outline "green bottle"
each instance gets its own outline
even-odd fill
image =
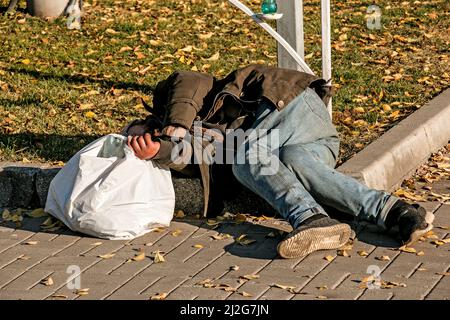
[[[263,0],[261,7],[261,10],[263,14],[273,14],[277,12],[277,7],[276,0]]]

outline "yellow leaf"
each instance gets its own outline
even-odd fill
[[[107,253],[109,254],[100,255],[97,257],[104,259],[109,259],[115,256],[115,253]]]
[[[246,246],[256,242],[256,240],[248,238],[247,235],[243,234],[242,235],[237,238],[236,237],[236,242],[241,245],[244,246]]]
[[[230,270],[233,271],[238,271],[240,267],[236,265],[234,265],[230,267]]]
[[[384,255],[382,256],[376,257],[377,260],[384,261],[390,261],[390,257],[386,255]]]
[[[251,294],[244,291],[239,293],[241,294],[241,295],[245,297],[252,297],[252,295]]]
[[[206,59],[203,60],[207,61],[211,61],[211,62],[219,60],[220,56],[220,53],[218,52],[216,53],[210,57]]]
[[[11,215],[8,209],[5,209],[2,214],[2,219],[6,221],[10,221],[9,220],[11,216]]]
[[[178,210],[175,214],[175,218],[184,218],[186,216],[184,212],[182,211],[184,210]]]
[[[403,246],[398,249],[398,250],[403,252],[412,253],[416,253],[416,249],[409,247]]]
[[[347,34],[342,34],[339,36],[339,40],[342,41],[344,41],[348,39],[348,38]]]
[[[293,286],[284,285],[276,284],[276,283],[271,286],[285,290],[289,290],[294,289],[296,288]]]
[[[164,257],[160,252],[159,250],[155,252],[154,261],[156,263],[162,263],[166,261]]]
[[[79,104],[81,105],[77,108],[80,110],[86,110],[90,109],[94,107],[94,104],[92,103],[88,103],[84,104]]]
[[[38,241],[29,241],[24,243],[26,245],[34,245],[38,244]]]
[[[146,252],[140,252],[140,253],[136,255],[136,256],[131,259],[134,261],[140,261],[144,260],[146,256],[145,253]]]
[[[153,39],[148,42],[153,46],[159,46],[163,43],[159,40],[153,40]]]
[[[353,109],[355,112],[360,113],[365,113],[365,109],[362,107],[357,107]]]
[[[163,300],[169,295],[166,293],[159,293],[150,297],[150,300]]]
[[[347,257],[351,257],[350,256],[346,250],[338,250],[337,253],[339,256]]]
[[[96,114],[94,112],[90,111],[89,111],[85,113],[85,117],[90,118],[95,118],[96,116]]]
[[[23,63],[21,64],[28,65],[31,63],[30,59],[25,59],[21,61]]]
[[[334,259],[334,257],[330,255],[328,255],[323,258],[329,262],[333,261]]]
[[[53,279],[50,277],[48,277],[42,280],[41,281],[40,283],[46,286],[52,286],[54,283]]]
[[[367,124],[367,122],[363,120],[359,119],[361,120],[357,120],[353,122],[353,125],[358,127],[361,126],[366,126]]]
[[[426,254],[422,251],[420,251],[415,254],[418,256],[422,256]]]
[[[80,296],[84,296],[89,294],[89,288],[82,288],[84,289],[79,289],[74,292],[76,294]]]
[[[364,256],[368,256],[368,253],[366,251],[362,250],[357,252],[359,254],[357,255]]]
[[[210,32],[209,33],[203,34],[199,34],[198,36],[200,40],[206,40],[211,38],[214,34],[215,33]]]
[[[102,245],[102,242],[94,242],[96,243],[92,243],[91,246],[98,246]]]
[[[204,246],[200,244],[197,244],[192,247],[199,249],[202,249]]]
[[[174,231],[171,233],[171,235],[177,237],[175,236],[179,236],[182,232],[182,230],[178,229]]]
[[[133,49],[131,47],[127,46],[123,47],[119,50],[120,53],[128,51],[132,51]]]
[[[32,211],[33,212],[26,214],[30,217],[35,218],[39,218],[44,217],[49,215],[43,210],[45,209],[41,208],[38,208],[40,209],[36,209]]]
[[[254,274],[248,274],[250,275],[246,275],[239,277],[246,280],[250,280],[259,279],[260,277],[260,275]]]

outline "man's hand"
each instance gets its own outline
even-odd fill
[[[160,148],[160,143],[151,139],[151,134],[147,133],[143,136],[128,136],[128,146],[133,149],[134,152],[137,157],[142,160],[148,160],[153,158],[158,152]]]

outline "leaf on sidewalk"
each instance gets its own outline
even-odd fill
[[[398,251],[400,251],[408,253],[416,253],[416,249],[414,248],[409,247],[405,246],[400,246],[402,247],[398,248]]]
[[[154,260],[152,260],[156,263],[162,263],[166,261],[164,257],[158,249],[155,253]]]
[[[28,241],[23,244],[25,245],[36,245],[40,242],[36,241]]]
[[[250,274],[248,275],[240,276],[241,279],[250,280],[259,279],[260,277],[260,275],[254,274]]]
[[[150,300],[162,300],[167,299],[165,298],[169,295],[166,293],[159,293],[157,294],[156,294],[150,297]]]
[[[98,255],[99,258],[105,259],[109,259],[115,256],[115,253],[106,253],[108,254]]]
[[[252,297],[252,294],[248,293],[244,291],[238,293],[245,297]]]
[[[205,247],[201,244],[197,244],[193,245],[194,248],[201,249]]]
[[[226,234],[226,233],[224,234],[223,233],[219,234],[210,236],[215,240],[221,240],[228,239],[232,237],[230,234]]]
[[[98,246],[102,245],[102,242],[96,242],[89,245],[93,246]]]
[[[54,283],[53,279],[50,276],[40,281],[40,283],[46,286],[52,286]]]
[[[365,257],[369,255],[366,251],[362,250],[361,250],[357,252],[359,256]]]
[[[79,289],[74,292],[74,294],[76,294],[80,296],[84,296],[89,294],[89,290],[91,289],[87,288],[82,288],[84,289]]]
[[[233,271],[237,271],[241,268],[237,265],[234,265],[230,267],[230,270]]]
[[[247,246],[256,242],[256,240],[248,238],[246,234],[243,234],[236,238],[236,242],[241,245],[243,246]]]
[[[375,258],[376,260],[385,261],[389,261],[391,260],[389,256],[385,255],[381,256]]]
[[[350,257],[349,253],[345,250],[338,250],[337,253],[338,256],[349,257]]]
[[[139,252],[136,256],[131,259],[133,261],[143,261],[145,258],[146,257],[145,252],[141,251],[143,252]]]
[[[180,229],[178,229],[174,231],[171,233],[171,235],[176,237],[180,235],[182,232],[182,230]]]
[[[334,259],[334,257],[330,255],[328,255],[323,258],[329,262],[333,261]]]

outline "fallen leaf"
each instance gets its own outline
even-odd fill
[[[315,298],[319,299],[327,299],[327,297],[322,295],[320,295]]]
[[[412,253],[416,253],[416,249],[409,247],[403,246],[398,249],[398,250],[403,252]]]
[[[217,52],[215,54],[210,57],[206,59],[202,59],[204,60],[207,61],[215,61],[219,60],[220,56],[220,54],[221,53]]]
[[[182,210],[178,210],[175,214],[175,218],[184,218],[186,215],[185,214]]]
[[[244,246],[246,246],[256,242],[256,240],[248,238],[246,234],[243,234],[236,238],[236,242],[241,245]]]
[[[82,288],[84,289],[79,289],[74,292],[76,294],[80,296],[88,295],[89,293],[89,288]]]
[[[182,232],[182,230],[178,229],[174,231],[170,234],[173,236],[179,236]]]
[[[439,272],[435,274],[445,276],[450,276],[450,272]]]
[[[200,244],[197,244],[192,247],[199,249],[200,249],[204,248],[204,246]]]
[[[109,259],[115,256],[115,253],[107,253],[109,254],[99,255],[97,256],[100,258],[105,259]]]
[[[89,245],[93,246],[98,246],[102,245],[102,242],[96,242]]]
[[[349,253],[345,250],[338,250],[337,253],[338,256],[349,257],[350,257]]]
[[[285,290],[292,290],[296,288],[294,286],[282,285],[276,283],[271,286]]]
[[[50,277],[48,277],[42,280],[41,281],[40,283],[46,286],[52,286],[54,283],[53,279]]]
[[[140,261],[144,260],[146,256],[145,253],[146,252],[141,252],[139,253],[134,257],[130,260],[135,261]]]
[[[321,286],[315,288],[319,290],[319,291],[328,290],[328,288],[325,284],[325,286]]]
[[[50,296],[53,298],[59,298],[66,299],[69,297],[66,295],[62,295],[57,294]]]
[[[328,255],[323,258],[329,262],[333,261],[334,259],[334,257],[330,255]]]
[[[246,280],[250,280],[259,279],[260,277],[260,275],[254,274],[250,274],[248,275],[241,276],[239,277]]]
[[[31,63],[30,59],[24,59],[21,61],[23,63],[21,64],[28,65]]]
[[[150,297],[150,300],[163,300],[169,295],[166,293],[159,293]]]
[[[160,252],[158,249],[155,253],[154,260],[155,263],[161,263],[166,261],[164,257]]]
[[[210,32],[206,34],[198,34],[199,39],[202,40],[206,40],[211,38],[214,34],[215,33]]]
[[[96,114],[94,112],[90,111],[89,111],[85,113],[85,117],[90,118],[95,118],[96,116]]]
[[[49,215],[44,211],[43,207],[38,209],[36,209],[29,213],[27,213],[27,216],[34,218],[39,218],[44,217]]]
[[[237,271],[241,268],[239,266],[235,265],[234,265],[230,267],[230,270],[235,271]]]
[[[359,255],[364,257],[369,255],[366,251],[362,250],[357,252],[358,254]]]
[[[382,255],[384,256],[380,256],[375,258],[376,260],[385,261],[390,261],[390,257],[386,255]]]
[[[215,240],[221,240],[228,239],[232,237],[230,234],[220,234],[216,235],[212,235],[211,237]]]
[[[420,251],[415,254],[418,256],[422,256],[426,254],[422,251]]]
[[[34,245],[38,244],[38,241],[29,241],[24,243],[26,245]]]
[[[243,291],[238,294],[240,294],[245,297],[252,297],[252,295],[251,294],[244,291]]]

